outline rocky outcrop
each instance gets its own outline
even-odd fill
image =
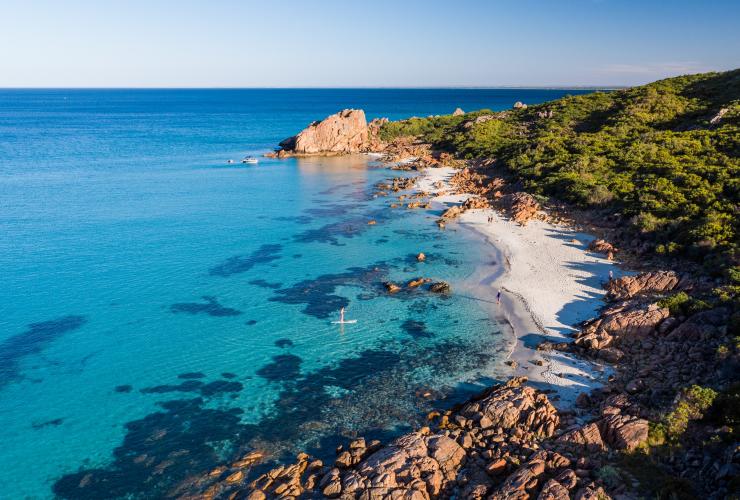
[[[612,244],[602,239],[593,239],[589,244],[588,249],[592,251],[606,255],[608,260],[613,260],[615,253],[616,255],[617,250]]]
[[[683,278],[677,273],[673,271],[653,271],[639,274],[635,276],[626,276],[612,280],[606,284],[607,297],[612,300],[623,300],[632,298],[638,295],[655,294],[665,293],[678,289],[684,289],[689,287],[688,279]]]
[[[323,120],[314,122],[297,135],[281,142],[280,146],[285,150],[294,154],[347,153],[355,153],[363,151],[368,147],[369,139],[368,127],[364,111],[351,109],[347,109],[328,117]]]
[[[469,194],[481,197],[495,196],[495,193],[504,187],[504,181],[499,178],[490,179],[483,175],[468,168],[464,168],[453,174],[449,181],[452,191],[457,194]]]
[[[380,130],[388,119],[375,119],[368,125],[364,111],[359,109],[345,109],[322,120],[311,123],[308,127],[295,136],[283,140],[279,145],[281,149],[270,156],[284,157],[288,156],[344,154],[365,152],[382,149],[385,145],[380,138]]]
[[[669,309],[660,307],[656,304],[636,304],[628,302],[611,307],[604,311],[600,317],[587,323],[575,337],[574,344],[596,351],[612,346],[618,347],[624,342],[632,342],[637,338],[644,338],[655,332],[659,324],[669,316]]]
[[[388,145],[381,138],[381,128],[390,121],[386,118],[374,118],[368,125],[368,144],[367,148],[369,151],[378,152],[383,151]]]
[[[557,440],[558,444],[563,446],[567,449],[581,453],[591,453],[604,451],[606,449],[597,424],[591,423],[582,427],[573,429],[561,435]]]
[[[448,482],[454,480],[466,456],[465,451],[458,443],[441,433],[431,434],[422,431],[404,435],[379,451],[371,455],[357,466],[341,475],[340,487],[342,496],[356,498],[371,492],[374,497],[381,498],[387,495],[426,498],[437,496]]]
[[[730,108],[722,108],[710,119],[709,123],[714,126],[715,126],[719,125],[726,113],[727,114],[730,110]]]
[[[430,287],[430,291],[434,293],[446,294],[451,292],[451,286],[447,283],[443,281],[439,281],[431,284]]]
[[[455,110],[452,114],[452,116],[461,116],[465,114],[465,112],[459,107],[455,109]]]
[[[513,220],[521,225],[526,225],[529,221],[537,216],[540,209],[539,204],[533,196],[527,193],[521,192],[510,194],[502,197],[501,202]]]

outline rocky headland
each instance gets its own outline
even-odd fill
[[[278,151],[266,154],[271,157],[308,156],[317,155],[322,156],[369,152],[381,149],[385,147],[379,137],[381,126],[389,121],[385,119],[376,119],[368,124],[363,110],[345,109],[322,120],[313,122],[301,132],[280,142]]]

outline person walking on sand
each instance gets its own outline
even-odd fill
[[[501,301],[501,290],[499,289],[497,293],[496,299],[497,301],[497,305],[500,305]]]

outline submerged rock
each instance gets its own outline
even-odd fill
[[[439,281],[434,283],[430,285],[430,291],[434,293],[450,293],[451,291],[451,286],[447,283],[443,281]]]

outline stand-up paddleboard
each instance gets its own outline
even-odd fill
[[[357,323],[357,320],[345,320],[343,321],[333,321],[330,323],[335,324],[353,324]]]

